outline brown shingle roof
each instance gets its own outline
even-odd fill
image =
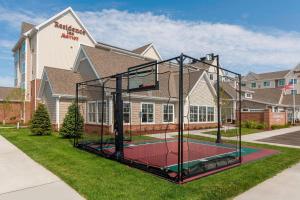
[[[142,54],[148,47],[152,45],[152,43],[148,43],[150,44],[147,44],[141,47],[137,48],[131,51],[138,54]]]
[[[293,95],[289,94],[287,95],[283,95],[282,104],[284,105],[293,106],[294,102],[293,97]],[[295,105],[299,106],[300,104],[300,94],[296,94],[298,95],[295,95]]]
[[[270,72],[265,73],[261,73],[257,74],[258,73],[252,73],[252,76],[254,76],[256,80],[266,80],[281,79],[291,71],[289,70],[284,70],[280,71]],[[243,77],[245,78],[248,76]]]
[[[22,22],[21,29],[21,34],[22,34],[32,29],[35,25],[32,24],[27,22]]]
[[[282,90],[275,88],[264,88],[266,89],[261,89],[255,90],[254,94],[253,92],[253,96],[252,100],[261,101],[259,102],[264,102],[272,104],[279,104],[280,102],[279,103],[282,94]]]
[[[0,101],[2,101],[6,99],[7,97],[7,100],[14,101],[18,101],[22,99],[21,97],[13,95],[14,91],[19,90],[20,90],[20,88],[12,87],[0,87]]]
[[[82,81],[81,75],[70,70],[61,69],[49,67],[45,67],[44,69],[47,75],[49,83],[50,83],[52,89],[53,94],[71,95],[75,95],[75,84]]]
[[[127,55],[120,53],[99,48],[95,48],[83,45],[82,46],[83,48],[96,70],[99,76],[104,77],[127,71],[128,68],[137,65],[149,62],[152,60],[144,58],[145,59]]]

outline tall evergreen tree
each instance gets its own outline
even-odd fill
[[[84,121],[83,117],[80,112],[75,103],[73,103],[69,106],[68,111],[64,119],[63,124],[59,132],[61,136],[68,138],[76,136],[81,136],[83,133]],[[78,112],[78,118],[76,123],[76,121],[76,112]],[[76,128],[75,125],[75,124],[77,124]]]
[[[37,109],[34,114],[32,120],[30,124],[30,128],[31,132],[35,135],[47,135],[51,134],[52,130],[49,114],[44,104],[39,104]]]

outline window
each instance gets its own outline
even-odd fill
[[[297,84],[297,79],[290,79],[289,84]]]
[[[293,89],[292,88],[291,93],[292,95],[296,95],[297,94],[297,90]]]
[[[101,125],[102,121],[102,113],[103,115],[103,123],[107,123],[107,102],[105,101],[103,102],[98,102],[98,123],[100,123]],[[102,110],[102,106],[103,108],[103,113]]]
[[[190,106],[190,122],[198,122],[198,106]]]
[[[256,88],[256,83],[254,82],[250,84],[252,85],[251,86],[252,88]]]
[[[244,97],[248,98],[252,98],[252,95],[249,93],[244,93],[247,95]]]
[[[154,121],[154,104],[150,103],[142,103],[141,113],[141,117],[142,123],[153,123]]]
[[[88,121],[94,123],[96,122],[96,102],[89,102],[88,105]]]
[[[269,87],[270,85],[270,81],[264,81],[263,83],[264,87]]]
[[[128,102],[124,102],[123,105],[123,122],[126,123],[130,123],[131,117],[130,118],[131,108],[131,104]]]
[[[209,74],[210,80],[214,80],[213,74]]]
[[[246,83],[243,82],[242,81],[241,86],[246,87]]]
[[[284,86],[285,84],[285,80],[284,79],[280,79],[279,81],[278,79],[278,86]]]
[[[204,106],[199,106],[199,121],[201,122],[205,122],[206,120],[206,113],[207,115],[206,111],[206,107]]]
[[[214,107],[207,107],[207,121],[211,122],[214,121]]]
[[[165,104],[167,105],[163,105],[163,122],[174,122],[174,105],[172,104]]]

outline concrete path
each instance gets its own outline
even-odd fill
[[[278,130],[266,131],[242,136],[242,141],[247,142],[252,142],[256,143],[267,144],[277,146],[289,147],[294,148],[300,148],[300,146],[283,144],[260,141],[258,140],[260,140],[272,137],[294,132],[299,131],[300,131],[300,126],[294,126],[294,127],[279,129]]]
[[[64,200],[83,200],[84,198],[80,196],[77,192],[49,171],[34,161],[16,147],[10,143],[4,138],[0,135],[0,200],[51,200],[55,199]]]
[[[286,170],[285,170],[272,178],[267,180],[253,188],[247,191],[234,199],[237,200],[299,200],[300,198],[299,192],[300,186],[300,162],[292,167]]]

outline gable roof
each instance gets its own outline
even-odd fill
[[[282,96],[282,90],[275,88],[265,88],[263,89],[255,90],[255,91],[252,96],[252,100],[273,104],[280,104],[280,100]]]
[[[31,34],[34,30],[37,31],[41,29],[48,24],[54,21],[60,17],[64,15],[69,12],[70,13],[74,16],[75,19],[78,23],[86,32],[88,36],[93,42],[95,44],[97,43],[89,32],[87,28],[84,25],[71,7],[67,7],[67,8],[53,16],[40,24],[36,26],[35,26],[31,29],[24,33],[26,36]]]
[[[147,49],[151,46],[152,46],[152,43],[148,43],[150,44],[147,44],[138,48],[137,48],[131,51],[138,54],[141,54]]]
[[[92,47],[84,45],[81,45],[82,48],[84,52],[90,61],[98,75],[98,76],[103,77],[111,76],[111,75],[127,71],[128,68],[137,65],[149,62],[154,60],[139,57],[131,56],[117,52],[105,49],[97,48]]]
[[[80,74],[76,73],[71,70],[61,69],[50,67],[45,67],[44,70],[44,74],[45,74],[50,85],[51,90],[53,95],[64,96],[74,96],[75,94],[75,84],[82,81],[82,76],[81,78]],[[43,76],[42,82],[43,80],[44,82],[44,75]],[[41,89],[42,91],[42,86]]]
[[[294,99],[293,95],[289,94],[287,95],[283,95],[282,104],[285,105],[293,106],[294,102],[293,97]],[[296,94],[298,95],[295,95],[295,105],[300,106],[300,94]]]
[[[22,22],[21,27],[21,34],[22,34],[32,29],[32,27],[33,29],[35,25],[27,22]]]
[[[291,70],[283,70],[281,71],[270,72],[262,73],[254,73],[252,72],[245,76],[243,79],[248,80],[249,76],[253,76],[255,78],[253,79],[249,79],[252,80],[266,80],[281,79],[285,77],[290,71]]]

